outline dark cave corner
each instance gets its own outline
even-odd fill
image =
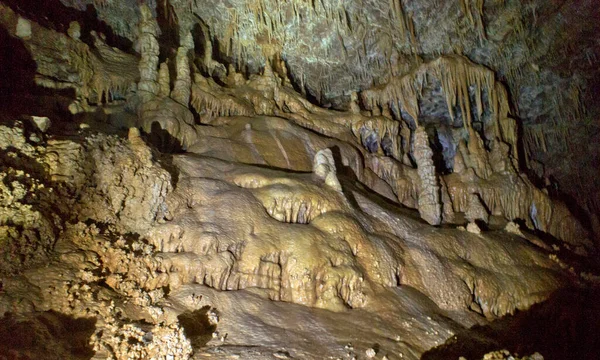
[[[72,116],[67,109],[69,103],[75,99],[75,92],[71,89],[57,90],[45,88],[37,85],[35,80],[37,65],[21,40],[10,35],[4,27],[0,25],[0,64],[13,64],[9,66],[0,66],[0,113],[0,121],[7,123],[15,119],[20,119],[27,115],[48,116],[57,119],[64,119],[67,123]]]
[[[90,340],[96,329],[96,318],[75,318],[53,311],[31,314],[18,314],[6,313],[0,320],[0,338],[4,340],[0,341],[0,358],[7,359],[36,359],[59,360],[84,360],[91,359],[95,353],[90,344]]]
[[[425,360],[458,359],[461,355],[467,359],[480,359],[487,353],[503,349],[520,356],[530,355],[537,352],[543,356],[545,360],[586,359],[595,359],[600,351],[600,324],[597,320],[600,316],[600,288],[568,288],[559,290],[551,295],[549,299],[541,303],[533,305],[530,309],[493,321],[490,325],[473,327],[460,332],[445,343],[424,353],[420,359]]]
[[[214,311],[209,306],[205,306],[200,309],[192,312],[186,312],[179,315],[178,318],[179,322],[183,328],[186,336],[191,342],[194,348],[199,349],[205,346],[212,338],[213,333],[217,330],[217,326],[210,322],[209,317],[209,311]]]

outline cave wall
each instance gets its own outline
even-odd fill
[[[599,85],[598,60],[600,48],[594,36],[599,32],[600,14],[594,1],[488,0],[417,1],[329,0],[316,1],[240,0],[223,1],[173,0],[147,3],[162,19],[163,40],[172,39],[179,26],[195,29],[196,53],[208,52],[218,66],[208,66],[210,72],[223,77],[229,64],[246,74],[259,73],[267,60],[289,76],[297,89],[320,106],[346,109],[352,93],[388,83],[391,77],[405,74],[423,62],[442,55],[459,54],[494,71],[499,80],[508,85],[512,114],[520,120],[521,150],[525,160],[523,164],[539,183],[563,198],[591,227],[596,220],[587,215],[600,212],[600,194],[596,168],[600,166],[599,151],[587,145],[598,139],[599,128],[597,103],[594,94]],[[132,41],[136,39],[138,12],[134,1],[60,0],[63,4],[79,9],[93,6],[99,15],[117,34]]]

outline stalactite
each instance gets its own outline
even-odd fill
[[[386,183],[390,186],[399,203],[407,207],[415,209],[419,207],[417,200],[419,196],[419,177],[417,171],[410,166],[406,166],[398,162],[391,158],[375,154],[366,154],[365,159],[365,167],[370,170]],[[363,176],[360,181],[368,184],[367,178]]]
[[[474,170],[477,176],[483,179],[491,177],[492,171],[488,157],[488,153],[484,146],[483,142],[478,133],[471,128],[469,128],[469,137],[467,146],[459,146],[460,151],[463,152],[463,158],[467,164],[468,167]],[[468,155],[464,153],[468,151]]]
[[[78,102],[71,109],[75,112],[90,110],[89,103],[102,103],[103,97],[107,101],[113,100],[116,94],[123,96],[131,85],[135,83],[138,73],[135,65],[137,60],[134,56],[107,45],[102,34],[98,34],[94,31],[89,31],[94,44],[83,43],[80,38],[80,25],[74,21],[69,24],[68,35],[44,27],[35,22],[26,22],[26,28],[17,26],[20,18],[10,7],[0,4],[0,24],[10,30],[12,35],[17,36],[22,35],[21,40],[30,53],[37,66],[34,78],[36,84],[45,87],[59,89],[73,88]]]
[[[398,25],[398,29],[400,33],[401,38],[405,38],[408,31],[406,27],[407,22],[406,21],[404,12],[402,7],[401,0],[391,0],[389,5],[391,13],[391,18],[395,20]]]
[[[455,106],[459,106],[464,126],[470,129],[472,122],[471,115],[472,105],[469,99],[469,88],[475,88],[476,99],[475,108],[477,116],[481,117],[485,106],[483,99],[483,92],[487,95],[487,105],[492,116],[494,133],[490,134],[490,138],[497,137],[511,145],[513,159],[518,159],[516,127],[514,120],[509,117],[509,105],[506,91],[500,83],[496,82],[494,72],[482,66],[473,64],[462,56],[444,56],[428,63],[423,64],[413,71],[401,77],[393,77],[387,85],[361,92],[363,103],[370,110],[380,107],[388,107],[392,109],[398,104],[417,124],[420,112],[418,104],[421,98],[424,85],[430,76],[440,81],[450,115],[453,120],[456,115],[454,111]]]
[[[192,88],[191,99],[191,106],[203,117],[214,118],[222,116],[247,116],[255,114],[250,104],[246,104],[234,97],[226,94],[215,94],[215,92],[207,89],[203,89],[199,84],[195,84]]]
[[[361,117],[352,122],[351,126],[353,134],[369,151],[387,155],[392,157],[397,160],[402,161],[401,139],[399,135],[399,122],[397,122],[385,117],[377,117],[363,118]]]
[[[483,10],[484,0],[460,0],[460,5],[463,12],[467,17],[472,26],[474,27],[480,39],[485,39],[485,27],[483,21]],[[474,14],[471,7],[475,7],[476,12]]]
[[[174,7],[170,2],[170,0],[162,0],[162,9],[164,16],[164,18],[167,22],[169,27],[176,28],[178,24],[178,19],[177,14]]]
[[[107,102],[112,101],[115,93],[124,94],[130,84],[134,83],[137,73],[134,65],[134,57],[124,53],[109,46],[105,43],[105,39],[102,34],[98,34],[93,31],[90,33],[94,39],[94,52],[89,58],[91,62],[93,73],[90,83],[91,87],[97,95],[97,102],[101,103],[103,93]]]
[[[110,0],[93,0],[94,5],[97,7],[99,7],[104,8],[109,6],[110,4]]]

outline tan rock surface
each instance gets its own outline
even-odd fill
[[[158,9],[143,3],[139,9],[136,40],[137,56],[107,45],[107,36],[71,22],[63,33],[22,17],[1,3],[0,23],[22,42],[37,64],[36,83],[51,89],[75,89],[65,118],[53,118],[51,128],[39,128],[16,120],[0,127],[0,335],[14,331],[36,341],[0,343],[0,355],[38,357],[55,347],[56,358],[133,359],[347,359],[358,358],[417,359],[434,347],[446,344],[463,331],[529,309],[570,286],[585,288],[596,284],[593,272],[577,275],[588,253],[596,251],[587,230],[568,209],[521,173],[516,121],[510,117],[508,92],[492,71],[461,56],[437,55],[390,77],[381,86],[350,92],[349,111],[334,110],[311,103],[305,89],[294,88],[276,42],[264,47],[266,62],[260,74],[239,72],[241,66],[221,63],[205,23],[192,28],[193,4],[163,2]],[[438,82],[449,119],[427,115],[427,82]],[[349,25],[347,17],[328,12],[324,4],[314,6],[325,17]],[[393,16],[407,22],[401,4],[393,4]],[[65,341],[67,330],[75,327],[76,344]],[[482,14],[469,12],[472,23],[482,24]],[[498,359],[511,355],[502,351],[485,356]],[[279,24],[271,23],[270,29],[278,32]],[[233,23],[242,20],[232,11]]]

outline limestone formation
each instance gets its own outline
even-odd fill
[[[176,71],[177,75],[171,97],[176,101],[186,107],[188,107],[190,101],[192,80],[189,57],[189,52],[194,50],[194,45],[191,32],[189,31],[182,35],[181,44],[177,51],[176,60]]]
[[[342,189],[336,174],[336,170],[334,158],[332,153],[330,149],[319,150],[315,156],[313,163],[313,172],[320,178],[324,180],[325,184],[329,186],[338,191],[341,191]]]
[[[159,74],[158,77],[158,81],[160,88],[159,96],[164,98],[170,96],[171,92],[170,76],[168,62],[164,62],[160,64]]]
[[[414,134],[413,144],[414,148],[413,152],[420,180],[420,192],[418,196],[418,208],[422,218],[432,225],[438,225],[441,221],[441,206],[439,198],[439,188],[434,165],[432,159],[433,153],[430,148],[428,136],[422,127],[418,127]]]
[[[138,45],[141,56],[138,65],[140,77],[138,84],[138,91],[143,103],[154,95],[158,95],[160,88],[158,82],[159,50],[159,44],[157,40],[160,30],[157,22],[150,9],[145,3],[139,7],[141,16],[139,27],[139,32]]]
[[[305,1],[115,1],[67,0],[40,2],[6,0],[0,6],[0,47],[4,80],[0,85],[0,236],[0,358],[99,359],[349,359],[514,358],[533,359],[574,356],[588,359],[598,353],[592,340],[597,327],[598,241],[593,202],[575,202],[561,192],[563,166],[551,164],[558,151],[571,160],[580,154],[559,146],[561,137],[586,138],[595,125],[581,123],[588,115],[578,110],[595,82],[580,69],[594,67],[594,53],[573,59],[559,52],[578,47],[595,48],[594,42],[579,43],[596,25],[566,31],[558,19],[573,19],[572,11],[588,8],[588,1],[560,5],[533,0],[519,8],[513,2],[475,1],[413,2]],[[574,122],[553,138],[546,128],[559,128],[567,120]],[[549,30],[564,29],[564,38]]]
[[[466,219],[471,222],[475,222],[476,220],[480,220],[487,224],[489,219],[489,215],[487,210],[481,202],[480,197],[476,194],[470,194],[468,202],[468,207],[465,214]]]

